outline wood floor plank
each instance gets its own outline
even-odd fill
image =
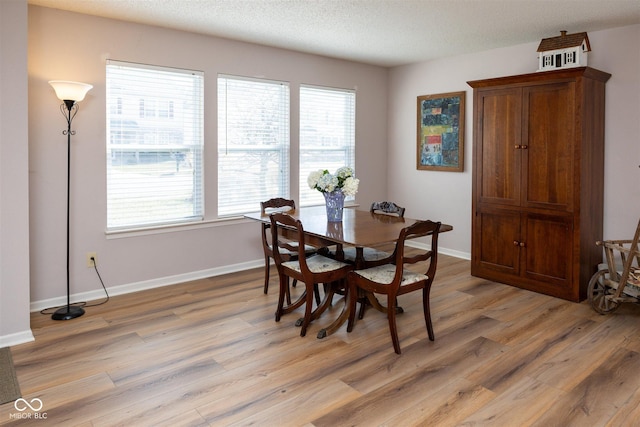
[[[509,388],[499,395],[500,397],[492,400],[479,410],[461,422],[460,425],[469,426],[517,426],[522,427],[531,425],[562,395],[561,391],[526,376],[521,378]],[[563,425],[552,420],[546,427]]]
[[[57,425],[68,424],[78,421],[84,422],[89,421],[99,423],[103,425],[140,425],[129,421],[133,420],[140,422],[148,415],[152,415],[158,411],[180,412],[189,405],[188,399],[183,400],[185,396],[189,396],[190,390],[197,395],[210,387],[205,379],[209,376],[216,376],[222,372],[220,366],[214,362],[208,361],[156,375],[145,377],[138,381],[117,387],[102,393],[77,399],[73,402],[60,406],[49,412],[49,420]],[[180,403],[186,405],[181,408]]]
[[[432,291],[431,305],[436,341],[429,341],[424,323],[420,293],[400,296],[399,302],[405,311],[397,317],[402,355],[393,353],[386,316],[370,308],[349,334],[344,326],[328,338],[316,339],[316,333],[339,315],[343,304],[337,297],[328,312],[311,324],[306,337],[300,337],[295,322],[302,310],[284,316],[280,322],[274,322],[278,275],[273,271],[269,295],[262,294],[263,268],[259,268],[113,297],[105,304],[87,308],[85,316],[65,322],[53,321],[50,316],[33,313],[31,324],[36,341],[11,348],[20,388],[26,398],[41,398],[47,410],[47,425],[94,426],[215,426],[222,425],[299,426],[311,427],[351,425],[425,426],[523,426],[528,425],[635,426],[640,413],[639,339],[640,305],[626,304],[613,313],[599,316],[586,302],[577,304],[470,276],[468,261],[442,255]],[[0,425],[32,425],[9,417],[16,410],[10,402],[0,406]]]
[[[619,316],[610,316],[607,322],[601,323],[567,349],[542,364],[529,375],[554,387],[560,388],[566,391],[570,391],[586,378],[594,369],[609,359],[615,350],[623,346],[629,341],[629,337],[637,333],[637,326],[633,323],[640,320],[640,316],[632,321],[628,318]]]
[[[355,390],[337,379],[323,382],[314,387],[310,387],[293,395],[281,393],[276,401],[268,405],[264,410],[258,411],[249,416],[234,417],[239,419],[228,418],[211,420],[211,424],[216,424],[234,426],[252,426],[256,425],[273,426],[297,426],[311,421],[324,413],[329,412],[360,396]]]
[[[415,405],[381,424],[387,426],[398,425],[397,420],[402,420],[402,425],[419,426],[453,426],[457,425],[470,415],[476,412],[494,399],[496,394],[478,385],[471,384],[468,380],[461,378],[453,378],[448,382],[436,393],[431,393],[424,399]]]
[[[171,337],[161,341],[157,340],[144,342],[134,349],[129,349],[126,355],[113,355],[121,362],[116,365],[105,367],[116,384],[123,385],[166,372],[183,368],[187,366],[213,360],[212,351],[221,346],[219,342],[202,339],[202,336],[187,340],[173,339],[173,336],[179,336],[178,332]],[[229,322],[222,325],[228,326]]]
[[[76,381],[71,381],[61,382],[57,385],[47,388],[28,393],[23,392],[22,397],[30,403],[35,398],[42,400],[42,409],[39,413],[46,414],[47,418],[38,420],[34,419],[31,420],[35,425],[53,422],[60,417],[61,412],[60,408],[70,404],[74,404],[81,399],[91,396],[95,396],[115,389],[116,387],[107,374],[100,373],[95,375],[87,376]],[[15,414],[19,412],[14,407],[13,403],[9,403],[5,405],[0,405],[0,425],[4,425],[10,419],[10,414]],[[18,419],[19,425],[25,425],[25,420]],[[35,416],[32,411],[26,411],[25,414]]]
[[[249,383],[239,380],[228,384],[224,392],[239,398],[231,399],[223,397],[197,409],[213,425],[221,423],[225,425],[228,421],[235,422],[256,412],[268,410],[271,406],[281,404],[284,395],[293,396],[312,390],[321,390],[324,384],[330,383],[338,378],[340,372],[349,371],[353,365],[353,361],[349,359],[349,354],[354,349],[342,343],[334,344],[330,346],[324,341],[322,345],[303,359],[282,358],[282,353],[278,356],[267,359],[260,367],[260,377]]]
[[[582,382],[558,399],[553,406],[540,417],[534,425],[539,426],[548,426],[551,422],[566,426],[603,425],[607,423],[624,403],[637,392],[638,388],[637,376],[640,371],[640,354],[619,347],[605,362],[590,373]],[[637,418],[634,422],[640,422]]]
[[[618,427],[625,426],[632,427],[637,425],[640,418],[640,405],[637,404],[640,402],[640,387],[638,387],[633,395],[622,405],[609,420],[606,425],[609,427]]]
[[[529,291],[516,293],[516,295],[490,307],[486,307],[484,314],[489,317],[494,318],[503,322],[513,322],[519,319],[528,318],[534,315],[540,310],[540,307],[549,302],[549,299],[544,295]]]
[[[19,381],[22,392],[30,394],[61,384],[61,377],[66,382],[81,380],[86,377],[98,374],[119,363],[119,358],[113,354],[125,354],[131,346],[143,342],[136,334],[129,334],[111,339],[105,333],[99,345],[96,340],[101,334],[93,336],[92,342],[82,349],[75,343],[66,346],[64,341],[52,346],[43,349],[40,360],[33,360],[25,364],[21,362],[19,366]],[[47,370],[42,370],[42,360],[46,360]],[[82,339],[76,338],[76,342]]]
[[[312,422],[316,426],[358,425],[371,425],[378,420],[384,420],[394,417],[410,408],[415,408],[417,404],[427,398],[453,379],[460,377],[473,368],[487,362],[502,350],[502,346],[487,339],[477,338],[456,351],[444,355],[421,367],[415,367],[415,359],[409,361],[397,360],[395,366],[389,368],[403,372],[398,376],[389,371],[380,373],[391,378],[385,385],[366,393],[356,400]],[[374,400],[385,403],[380,405],[371,404]],[[403,368],[407,366],[414,367],[409,371]]]
[[[584,319],[567,319],[571,321],[557,327],[545,334],[536,336],[518,346],[510,346],[497,357],[485,365],[481,367],[466,377],[470,381],[475,384],[479,384],[488,389],[497,393],[501,393],[523,377],[528,375],[551,358],[559,354],[574,341],[585,334],[592,322]]]
[[[410,346],[403,349],[402,355],[398,356],[391,351],[383,354],[363,366],[357,365],[342,379],[363,393],[369,393],[380,387],[380,376],[384,376],[385,383],[410,374],[414,370],[419,367],[436,365],[438,360],[445,359],[464,353],[466,347],[477,339],[486,340],[481,335],[481,331],[495,324],[495,320],[482,317],[470,320],[459,328],[448,333],[442,333],[440,338],[433,342],[426,342],[421,345]]]
[[[486,336],[490,338],[508,345],[515,345],[516,342],[521,343],[527,341],[533,336],[544,330],[549,326],[562,325],[562,323],[557,323],[567,317],[565,311],[571,303],[566,301],[556,299],[554,300],[549,300],[537,307],[537,309],[520,316],[513,320],[505,322],[505,327],[494,330]]]

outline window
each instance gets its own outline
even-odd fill
[[[568,52],[565,54],[566,58],[565,63],[567,64],[571,64],[576,63],[576,59],[575,61],[576,55],[575,57],[575,52]]]
[[[260,202],[275,197],[289,198],[289,87],[287,83],[220,75],[218,79],[218,217],[231,216],[258,210]]]
[[[544,67],[549,67],[554,65],[553,62],[553,55],[545,55],[544,58]]]
[[[199,220],[203,219],[202,163],[203,141],[203,72],[175,69],[112,61],[108,61],[106,69],[107,139],[107,228],[113,230]]]
[[[323,195],[318,191],[310,189],[307,183],[307,178],[310,172],[319,169],[326,169],[333,173],[340,167],[345,166],[355,167],[355,92],[350,90],[334,89],[306,86],[301,86],[300,93],[300,194],[299,206],[304,206],[324,203]]]

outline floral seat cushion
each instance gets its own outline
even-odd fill
[[[363,251],[364,260],[369,261],[377,261],[388,257],[391,255],[387,252],[377,250],[373,248],[365,247]],[[354,262],[356,258],[356,248],[354,247],[344,248],[344,259],[348,261]]]
[[[296,250],[295,252],[282,248],[280,248],[280,253],[282,254],[286,254],[291,256],[295,256],[299,254]],[[316,248],[312,246],[308,245],[305,244],[305,253],[310,254],[316,251]],[[290,242],[289,244],[293,246],[298,247],[298,242]],[[269,245],[269,249],[273,250],[273,246]]]
[[[393,280],[396,270],[396,266],[392,264],[386,264],[384,265],[362,270],[356,270],[355,273],[373,282],[384,284],[390,284]],[[426,275],[417,273],[404,269],[401,284],[401,286],[429,279]]]
[[[336,270],[348,265],[348,264],[320,255],[315,255],[306,258],[307,265],[309,269],[312,273],[321,273]],[[292,269],[298,272],[301,272],[299,261],[290,261],[282,263],[282,266]]]

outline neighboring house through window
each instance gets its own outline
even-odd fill
[[[203,72],[145,65],[108,60],[106,72],[107,128],[107,229],[114,231],[198,221],[204,219],[203,163]],[[287,82],[223,75],[218,75],[217,218],[238,216],[258,209],[261,201],[276,197],[290,198],[291,189],[290,174],[290,88]],[[298,206],[305,206],[324,203],[321,193],[308,188],[307,178],[312,170],[327,169],[332,172],[343,166],[355,167],[355,91],[303,85],[300,90],[299,156],[297,160],[299,195]]]
[[[111,230],[126,229],[201,220],[203,216],[203,168],[202,164],[203,142],[203,72],[152,66],[109,60],[106,67],[107,141],[107,228]]]

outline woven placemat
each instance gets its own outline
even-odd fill
[[[0,404],[2,404],[13,401],[21,397],[21,394],[10,350],[7,346],[6,348],[0,348]]]

